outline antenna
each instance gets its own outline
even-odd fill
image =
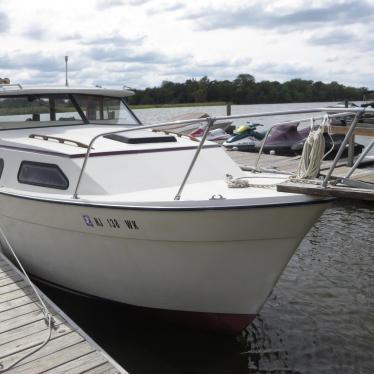
[[[65,85],[68,86],[68,56],[65,56],[65,66],[66,78]]]

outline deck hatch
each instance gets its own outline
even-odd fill
[[[131,134],[129,133],[125,135],[116,134],[112,134],[104,136],[104,138],[124,143],[131,144],[137,144],[158,143],[171,142],[175,142],[177,141],[175,137],[176,136],[168,135],[160,135],[151,133],[146,135],[142,134],[142,135]]]

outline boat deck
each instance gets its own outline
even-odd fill
[[[22,357],[29,355],[5,372],[10,373],[90,373],[126,373],[126,371],[122,368],[54,304],[46,296],[41,293],[42,297],[48,308],[53,315],[54,321],[50,339],[47,344],[34,353],[33,352],[48,336],[49,330],[36,296],[23,274],[0,252],[0,372],[11,365]]]
[[[312,184],[288,182],[284,182],[277,185],[277,191],[282,192],[298,193],[321,196],[329,196],[348,199],[369,200],[374,201],[374,184],[372,189],[347,187],[339,186],[329,186],[325,188],[318,185]],[[294,157],[262,154],[259,164],[259,167],[278,170],[292,173],[296,170],[301,156]],[[360,167],[356,169],[350,178],[351,180],[360,182],[374,183],[374,159],[370,159],[363,162]],[[227,151],[231,158],[239,164],[244,170],[248,168],[254,167],[257,159],[257,153],[233,151]],[[341,159],[334,170],[332,176],[333,178],[344,177],[350,169],[347,165],[347,159]],[[320,174],[324,177],[332,164],[332,160],[327,160],[322,163]]]

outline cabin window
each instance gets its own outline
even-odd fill
[[[18,179],[19,183],[27,184],[51,188],[66,190],[69,186],[69,182],[67,178],[60,168],[56,165],[52,164],[43,163],[27,161],[22,161],[18,174]]]
[[[0,179],[1,177],[3,172],[4,164],[4,160],[2,159],[0,159]]]

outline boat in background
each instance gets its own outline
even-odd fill
[[[259,145],[266,135],[266,131],[260,132],[257,131],[257,127],[263,126],[262,124],[252,123],[248,120],[247,124],[242,125],[237,128],[233,132],[232,136],[227,139],[222,145],[228,150],[245,151],[256,151],[256,145]]]
[[[296,122],[294,123],[284,124],[273,127],[264,144],[255,144],[255,150],[258,151],[262,146],[262,151],[265,153],[270,153],[278,155],[294,155],[301,154],[306,140],[310,132],[310,126],[299,128],[300,122]],[[330,158],[334,157],[341,146],[344,139],[344,135],[324,133],[325,145],[325,153],[328,153],[327,157]],[[364,146],[355,142],[354,151],[355,155],[360,154]],[[343,155],[346,156],[348,152],[348,145],[347,145]]]
[[[203,121],[199,123],[194,122],[194,123],[173,124],[168,126],[163,126],[161,131],[169,131],[177,134],[186,135],[190,134],[200,128],[205,122],[204,120],[209,117],[209,114],[205,112],[193,112],[175,116],[169,120],[171,122],[182,121],[186,121],[201,118]],[[232,125],[232,121],[227,120],[225,121],[219,121],[215,122],[211,129],[211,130],[220,129],[224,130],[225,132],[229,132]]]
[[[212,141],[218,142],[219,141],[223,141],[229,138],[231,134],[227,134],[222,128],[217,128],[209,131],[207,136],[207,140]],[[205,129],[204,125],[195,130],[188,134],[190,136],[196,138],[200,138],[203,136]]]

